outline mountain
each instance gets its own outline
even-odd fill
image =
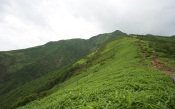
[[[27,105],[17,108],[20,109],[34,108],[41,109],[55,109],[76,108],[81,109],[106,108],[113,109],[120,108],[127,109],[125,108],[140,109],[159,109],[161,108],[172,109],[175,107],[174,102],[175,104],[175,85],[172,80],[169,76],[162,73],[155,68],[151,67],[150,59],[155,55],[152,48],[149,48],[147,40],[140,39],[144,37],[138,36],[136,37],[123,37],[110,41],[86,57],[78,61],[71,66],[73,67],[79,65],[72,76],[61,84],[57,84],[50,92],[52,92],[51,94],[46,96],[42,99],[39,99],[29,103]],[[147,55],[150,53],[149,57]]]
[[[70,65],[82,58],[102,45],[106,42],[120,36],[127,35],[127,34],[120,32],[122,31],[117,30],[112,33],[106,33],[95,36],[87,40],[81,39],[62,40],[60,41],[54,42],[50,42],[44,45],[26,49],[11,51],[4,52],[0,52],[0,98],[7,98],[1,103],[1,107],[2,106],[8,102],[16,102],[16,100],[11,100],[12,97],[8,97],[8,95],[13,93],[14,96],[18,93],[14,93],[16,90],[20,89],[24,84],[26,87],[26,84],[31,82],[41,77],[45,76],[46,78],[51,77],[51,83],[47,83],[50,84],[55,84],[54,81],[57,81],[57,75],[63,75],[58,73],[54,74],[53,74],[55,78],[53,78],[52,73],[53,72],[64,72],[60,70],[66,69],[65,67]],[[49,85],[48,84],[46,88],[41,87],[35,90],[35,92],[39,93],[41,91],[52,88],[54,86],[53,85]],[[18,98],[26,96],[28,94],[25,94],[20,96]],[[26,89],[21,92],[26,92]],[[40,80],[43,81],[45,80]]]
[[[175,71],[175,64],[174,46],[175,40],[170,37],[166,37],[150,35],[128,35],[118,30],[111,33],[106,33],[95,36],[87,40],[81,39],[64,40],[56,42],[50,42],[42,46],[21,50],[5,52],[0,53],[1,72],[0,97],[1,101],[0,104],[2,109],[19,108],[38,108],[50,108],[60,109],[63,108],[130,108],[152,108],[156,109],[161,108],[174,108],[175,98],[175,85],[172,80],[171,76]]]

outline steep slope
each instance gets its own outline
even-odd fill
[[[45,45],[27,49],[14,51],[5,52],[1,52],[0,55],[0,70],[1,68],[0,75],[0,88],[4,90],[0,90],[0,94],[6,93],[7,92],[27,82],[31,81],[48,73],[49,72],[59,69],[67,65],[71,64],[79,59],[80,59],[85,56],[97,47],[104,43],[104,42],[113,38],[114,38],[112,34],[118,34],[114,36],[116,37],[125,34],[119,31],[115,31],[117,32],[103,34],[99,35],[92,39],[87,40],[81,39],[64,40],[56,42],[52,42],[45,44]],[[99,38],[103,36],[106,38]],[[97,39],[102,39],[97,41],[96,42]]]
[[[71,72],[72,69],[68,67],[73,63],[82,58],[102,45],[107,41],[120,36],[127,35],[119,31],[115,31],[112,33],[107,33],[98,35],[87,40],[81,39],[62,40],[57,42],[50,42],[42,46],[35,47],[27,49],[12,51],[4,52],[0,52],[0,99],[5,99],[0,102],[1,108],[5,109],[6,108],[20,106],[25,104],[39,97],[45,96],[45,92],[51,88],[59,82],[63,82],[68,77],[64,73],[66,72],[64,71]],[[27,99],[30,98],[30,100]]]
[[[5,73],[2,79],[1,84],[2,85],[1,89],[5,89],[0,91],[2,94],[7,92],[14,88],[32,80],[42,76],[49,72],[60,68],[64,66],[72,63],[89,53],[92,47],[86,46],[86,41],[84,40],[79,39],[75,39],[73,40],[64,41],[60,41],[57,43],[53,43],[47,44],[44,46],[39,47],[27,50],[18,51],[10,52],[5,53],[5,54],[10,55],[13,59],[6,58],[9,60],[14,60],[14,61],[11,66],[9,64],[9,67]],[[8,67],[8,61],[5,61],[5,63]],[[22,60],[23,58],[23,62]]]
[[[104,46],[89,55],[84,59],[80,60],[71,66],[79,65],[78,66],[75,73],[71,78],[64,82],[54,87],[50,92],[55,92],[42,99],[36,100],[22,107],[19,107],[19,109],[33,108],[40,109],[53,109],[76,108],[84,109],[99,108],[108,108],[112,109],[119,108],[126,108],[139,109],[143,108],[148,109],[173,108],[175,108],[175,86],[172,81],[170,77],[152,68],[148,67],[147,62],[143,60],[142,54],[139,49],[138,45],[139,39],[126,37],[118,39],[109,42]]]

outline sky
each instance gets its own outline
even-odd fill
[[[175,0],[0,0],[0,51],[5,51],[26,48],[44,44],[50,41],[56,41],[64,39],[79,38],[87,39],[98,34],[112,32],[116,30],[119,30],[129,34],[144,34],[165,35],[170,36],[175,34]]]

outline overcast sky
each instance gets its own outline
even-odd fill
[[[88,38],[101,33],[110,32],[117,30],[120,30],[127,33],[145,34],[170,35],[175,35],[175,0],[0,0],[0,51],[9,50],[20,49],[30,47],[47,43],[49,41],[57,41],[62,39],[79,38]]]

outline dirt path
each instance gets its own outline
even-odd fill
[[[156,69],[163,73],[164,73],[172,77],[173,77],[173,74],[175,74],[175,71],[171,71],[164,69],[165,70],[160,70],[161,67],[166,67],[166,65],[165,64],[158,61],[156,57],[155,57],[151,59],[151,67]]]

